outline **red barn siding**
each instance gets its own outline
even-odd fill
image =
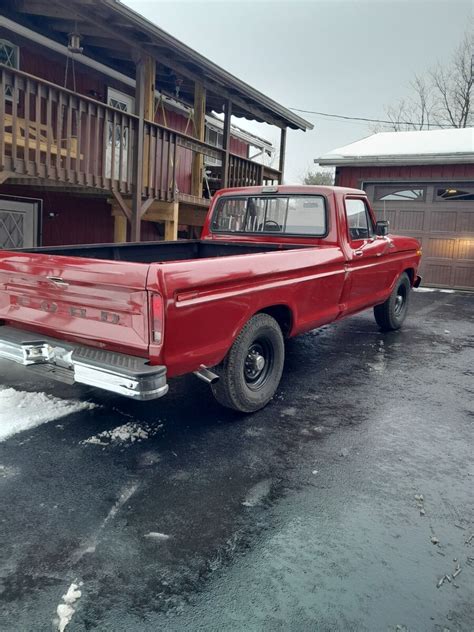
[[[97,197],[75,196],[69,193],[46,191],[37,191],[29,187],[3,185],[0,189],[1,196],[8,196],[27,197],[42,200],[42,214],[40,221],[42,228],[42,237],[40,245],[46,246],[75,244],[98,243],[107,243],[113,241],[113,218],[111,214],[111,208],[104,197]]]
[[[231,137],[230,142],[230,152],[245,158],[248,158],[249,145],[243,141],[235,137]]]
[[[161,232],[159,231],[158,224],[154,222],[146,221],[142,221],[141,226],[141,241],[158,241],[163,239],[162,234],[163,236],[164,228],[163,225]]]
[[[14,42],[20,46],[20,70],[53,83],[60,86],[65,86],[65,78],[66,58],[26,40],[20,39]],[[80,63],[75,63],[75,78],[76,92],[105,103],[107,98],[107,88],[111,87],[133,96],[134,92],[133,88],[111,77],[104,75],[93,69],[84,66]],[[66,88],[74,90],[73,74],[70,61]],[[9,37],[9,41],[13,41],[14,37]]]
[[[355,188],[360,188],[364,182],[372,180],[388,181],[395,180],[404,180],[408,181],[419,180],[455,180],[461,178],[474,178],[474,164],[448,164],[446,165],[427,165],[393,166],[376,167],[370,166],[363,167],[341,166],[336,168],[336,185]]]

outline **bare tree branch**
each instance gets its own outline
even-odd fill
[[[392,122],[387,128],[398,131],[431,129],[433,127],[449,127],[460,128],[474,125],[473,89],[474,83],[474,48],[472,36],[467,32],[448,64],[440,64],[428,71],[427,75],[415,75],[410,83],[411,93],[408,97],[402,98],[397,102],[386,107],[387,118]]]

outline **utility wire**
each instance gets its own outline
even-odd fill
[[[420,124],[406,121],[398,121],[379,119],[365,117],[361,117],[341,115],[331,113],[327,113],[296,108],[288,108],[296,112],[311,114],[319,116],[327,117],[351,121],[372,122],[377,123],[392,124],[409,125],[417,128]],[[424,123],[427,127],[446,128],[451,128],[452,126],[448,125]]]

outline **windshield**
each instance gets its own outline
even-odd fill
[[[282,233],[290,235],[299,235],[324,236],[327,231],[327,224],[325,202],[324,197],[317,195],[312,196],[302,195],[281,195],[277,196],[225,197],[220,200],[214,214],[212,222],[212,231],[217,232],[272,233]]]

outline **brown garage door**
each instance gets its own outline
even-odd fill
[[[364,186],[376,212],[377,219],[389,219],[391,232],[414,236],[421,241],[423,249],[421,272],[423,284],[429,286],[474,290],[474,182],[470,182],[398,183],[368,183]]]

